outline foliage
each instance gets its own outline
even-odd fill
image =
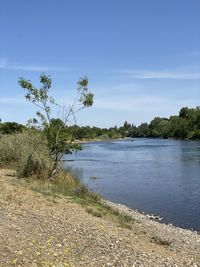
[[[143,123],[137,127],[134,126],[128,129],[128,133],[124,136],[135,137],[145,137],[162,138],[166,138],[189,139],[200,139],[200,107],[193,108],[183,107],[180,111],[178,116],[172,116],[168,119],[169,118],[161,118],[157,117],[152,120],[149,124]]]
[[[129,137],[140,137],[163,138],[170,138],[200,140],[200,107],[192,108],[183,107],[180,111],[178,116],[172,116],[168,119],[169,118],[161,118],[157,117],[153,119],[150,123],[143,123],[137,127],[136,126],[125,121],[122,127],[118,127],[116,126],[108,128],[104,128],[85,126],[79,127],[81,126],[75,125],[71,126],[63,124],[62,120],[58,119],[52,119],[51,122],[51,133],[48,137],[54,140],[57,132],[60,128],[60,143],[61,147],[65,146],[66,153],[72,153],[74,148],[76,150],[80,149],[80,144],[74,141],[85,140],[96,140],[94,139],[104,140],[120,138]],[[48,142],[52,143],[52,140],[48,140]],[[47,130],[44,128],[44,132]],[[71,140],[67,142],[65,140]],[[53,152],[54,150],[53,146],[52,148]],[[46,137],[48,135],[45,133]]]
[[[74,133],[74,139],[83,140],[88,140],[97,139],[104,140],[120,138],[129,137],[140,137],[163,138],[191,139],[200,139],[200,107],[192,108],[183,107],[180,111],[178,116],[172,116],[168,119],[169,118],[164,118],[156,117],[149,123],[143,123],[137,127],[136,126],[125,121],[122,127],[118,127],[116,126],[108,128],[102,128],[86,126],[82,127],[76,126],[77,127],[72,126],[65,129],[63,129],[67,134]]]
[[[19,124],[15,122],[3,122],[5,123],[0,123],[0,133],[3,134],[8,134],[19,133],[23,131],[24,128],[25,130],[25,126],[21,124]]]
[[[58,167],[58,164],[63,155],[71,153],[80,149],[80,145],[73,143],[73,135],[71,132],[69,135],[65,129],[72,120],[76,126],[76,113],[84,108],[92,106],[93,102],[93,94],[89,92],[88,87],[88,78],[81,78],[78,82],[77,94],[73,102],[69,107],[61,106],[55,102],[54,98],[50,96],[49,92],[52,86],[52,78],[44,74],[43,73],[40,77],[41,88],[35,88],[30,81],[23,78],[19,78],[19,84],[26,92],[25,96],[26,100],[30,101],[39,108],[39,111],[36,113],[39,120],[35,118],[29,121],[31,123],[43,130],[43,133],[47,141],[49,147],[50,153],[54,161],[53,169],[49,178],[52,178]],[[62,110],[63,117],[55,120],[52,116],[52,112],[55,107]]]
[[[21,177],[28,177],[34,175],[38,177],[47,177],[52,165],[52,161],[49,155],[49,150],[47,146],[46,140],[42,137],[41,133],[31,130],[24,131],[26,132],[10,135],[2,135],[0,139],[0,166],[6,167],[5,166],[14,168],[17,172],[17,175]]]

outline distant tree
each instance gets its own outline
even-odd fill
[[[0,133],[5,134],[9,134],[18,133],[22,132],[25,127],[24,125],[16,123],[17,122],[3,122],[5,123],[0,123]]]
[[[169,137],[169,133],[170,125],[169,120],[167,118],[163,118],[155,117],[151,122],[149,126],[150,131],[150,135],[151,137],[155,137],[168,138]]]
[[[80,149],[80,145],[73,143],[73,139],[71,135],[67,136],[64,132],[64,130],[70,122],[76,123],[76,113],[81,110],[85,108],[93,106],[93,95],[88,89],[88,78],[82,78],[77,82],[78,86],[74,100],[72,104],[68,107],[62,106],[55,102],[54,98],[50,96],[49,92],[52,86],[52,81],[51,77],[44,74],[43,73],[40,77],[41,88],[34,87],[30,81],[23,78],[20,78],[18,82],[19,84],[26,92],[25,96],[26,100],[32,103],[37,106],[39,110],[36,114],[38,119],[34,118],[34,119],[29,120],[29,123],[34,125],[43,130],[44,135],[48,142],[50,153],[54,161],[54,164],[51,171],[49,175],[49,179],[53,179],[53,177],[57,170],[60,161],[63,155],[71,153]],[[62,117],[58,119],[53,119],[52,114],[53,108],[60,109],[62,112]]]
[[[182,118],[186,118],[188,113],[189,109],[188,107],[184,107],[180,109],[182,110],[179,111],[179,117]]]
[[[131,127],[131,124],[126,121],[125,120],[123,127],[126,131],[127,130]]]
[[[142,123],[138,128],[138,136],[141,137],[148,137],[150,133],[150,131],[148,123]]]

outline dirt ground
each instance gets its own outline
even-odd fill
[[[50,266],[64,267],[71,266],[92,266],[96,267],[103,266],[142,266],[154,267],[165,266],[191,266],[195,267],[200,266],[200,237],[197,233],[161,224],[147,219],[143,216],[133,211],[131,215],[136,217],[132,229],[127,229],[119,227],[116,222],[103,217],[96,217],[86,212],[85,208],[69,199],[61,198],[46,197],[27,188],[17,183],[17,178],[10,176],[8,171],[2,170],[0,172],[0,267],[13,266],[25,266],[29,267]]]

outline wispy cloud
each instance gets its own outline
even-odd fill
[[[131,78],[138,79],[182,79],[182,80],[186,79],[191,80],[200,79],[200,71],[187,71],[183,70],[165,71],[155,71],[137,70],[122,70],[121,73]]]
[[[67,68],[54,66],[38,65],[34,65],[30,64],[30,65],[12,63],[5,59],[0,59],[0,69],[7,70],[14,70],[31,71],[35,72],[44,71],[51,71],[60,72],[69,71],[72,69]]]
[[[97,98],[94,104],[94,107],[102,109],[114,110],[123,111],[141,111],[141,109],[149,110],[154,108],[159,105],[163,108],[161,109],[168,107],[169,101],[170,100],[157,96],[152,96],[150,95],[133,97],[130,95],[126,96],[122,96],[112,97],[112,99],[108,98]]]

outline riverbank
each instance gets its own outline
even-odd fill
[[[194,232],[173,227],[155,222],[149,219],[145,216],[120,205],[118,205],[102,200],[101,206],[85,202],[80,204],[72,198],[66,196],[41,193],[33,191],[23,180],[19,180],[13,176],[13,174],[4,170],[0,170],[0,189],[1,193],[0,204],[0,215],[1,219],[0,232],[0,266],[4,267],[11,266],[29,266],[33,267],[42,266],[55,266],[59,267],[64,266],[147,266],[153,266],[157,267],[162,266],[200,266],[200,236]],[[104,210],[105,205],[111,206]]]
[[[84,144],[87,143],[101,142],[105,142],[120,141],[127,141],[131,140],[130,141],[133,139],[130,137],[124,137],[122,138],[110,138],[100,139],[102,138],[87,139],[75,140],[74,143]]]
[[[96,192],[98,192],[106,198],[118,203],[125,203],[129,208],[137,209],[146,213],[160,215],[166,223],[171,223],[182,228],[200,230],[200,212],[199,208],[200,184],[199,176],[200,170],[200,155],[199,153],[200,143],[194,141],[192,142],[172,140],[150,139],[134,139],[134,142],[129,141],[94,143],[89,143],[85,145],[83,151],[64,157],[70,162],[63,162],[63,169],[70,169],[83,183]]]

